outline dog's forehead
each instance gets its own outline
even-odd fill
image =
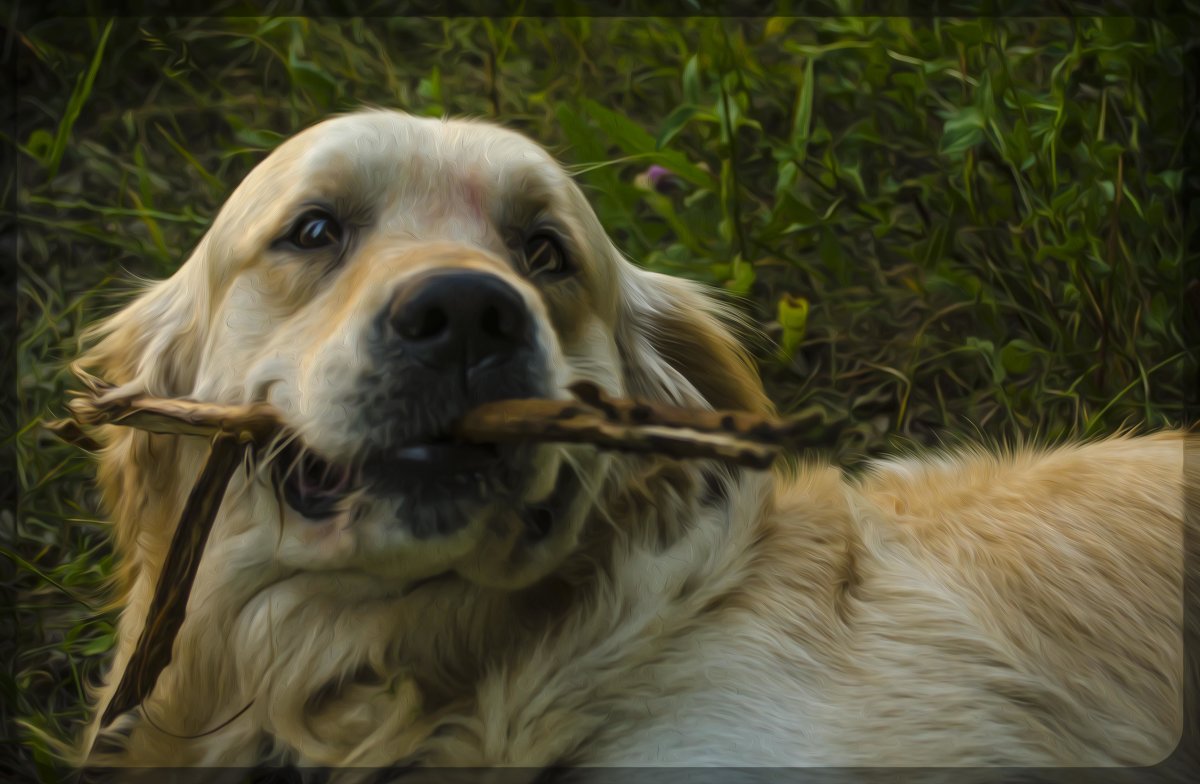
[[[559,171],[557,163],[543,148],[518,133],[481,121],[423,118],[392,111],[372,111],[336,117],[309,129],[292,140],[303,147],[302,166],[311,177],[319,177],[331,173],[377,181],[390,179],[398,184],[432,177],[441,182],[464,174],[483,185],[526,177],[535,170],[544,174]]]

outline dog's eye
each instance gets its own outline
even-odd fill
[[[524,252],[528,274],[532,277],[540,275],[556,276],[566,274],[572,271],[570,261],[562,244],[558,238],[552,234],[545,232],[541,232],[531,236],[525,241]]]
[[[308,250],[318,249],[340,244],[343,234],[342,227],[333,216],[322,210],[312,210],[303,214],[293,227],[288,237],[288,242],[298,248]]]

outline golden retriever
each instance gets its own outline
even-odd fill
[[[269,401],[283,412],[300,440],[261,454],[232,480],[198,574],[172,660],[143,706],[83,733],[77,761],[100,766],[373,766],[400,775],[418,766],[519,766],[523,780],[587,766],[1122,766],[1155,764],[1174,752],[1184,731],[1184,495],[1198,478],[1184,432],[1119,437],[1046,449],[970,450],[878,462],[860,479],[814,463],[767,472],[600,452],[588,446],[464,446],[445,439],[447,424],[477,403],[507,397],[566,397],[569,383],[589,379],[611,393],[683,405],[770,412],[771,406],[727,312],[694,284],[643,270],[621,257],[577,186],[539,145],[487,122],[435,120],[376,110],[334,117],[281,144],[235,191],[185,265],[96,328],[79,365],[129,391],[221,402]],[[106,428],[98,478],[114,524],[123,610],[112,669],[94,707],[102,711],[138,637],[176,519],[209,447],[205,439]]]

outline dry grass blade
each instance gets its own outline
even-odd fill
[[[116,717],[140,704],[152,691],[159,675],[171,660],[173,643],[184,619],[191,588],[212,526],[229,481],[240,462],[245,448],[234,435],[223,434],[215,438],[202,473],[191,491],[172,539],[152,600],[147,619],[132,656],[102,717],[102,725],[106,725]]]

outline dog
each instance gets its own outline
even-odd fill
[[[644,270],[620,255],[578,187],[542,146],[494,124],[367,110],[329,118],[284,142],[239,184],[188,261],[92,330],[78,366],[117,385],[115,390],[226,403],[270,402],[299,437],[252,455],[230,483],[202,561],[170,663],[141,707],[80,733],[76,763],[100,766],[375,768],[378,782],[424,766],[513,766],[529,782],[562,770],[582,778],[613,765],[747,768],[857,766],[1149,766],[1178,754],[1185,714],[1184,500],[1197,478],[1194,441],[1184,430],[1008,450],[965,449],[877,461],[859,478],[809,460],[764,471],[601,451],[586,445],[465,445],[446,438],[450,423],[477,404],[502,398],[567,398],[570,383],[589,380],[610,394],[691,407],[772,413],[735,314],[697,284]],[[121,612],[111,672],[92,696],[101,715],[138,639],[176,520],[209,449],[206,439],[103,427],[97,480],[114,525]]]

